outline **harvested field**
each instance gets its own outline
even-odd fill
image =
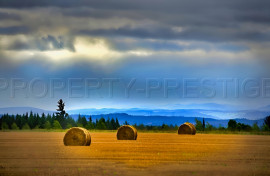
[[[206,134],[184,135],[161,133],[139,133],[137,140],[131,141],[117,140],[116,133],[91,133],[92,142],[90,146],[64,146],[63,139],[65,133],[61,132],[0,132],[0,175],[156,175],[231,175],[270,175],[270,136],[248,135],[216,135]]]

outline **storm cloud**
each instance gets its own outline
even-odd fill
[[[108,35],[113,36],[118,35],[131,37],[148,38],[175,39],[188,40],[215,41],[270,41],[269,31],[270,15],[269,9],[270,2],[265,0],[258,2],[250,0],[248,1],[239,0],[221,1],[210,0],[202,1],[189,1],[185,0],[177,1],[173,0],[167,1],[156,1],[152,0],[144,1],[120,1],[122,0],[104,2],[96,1],[39,1],[30,0],[26,1],[0,1],[1,8],[15,9],[14,13],[6,11],[0,13],[0,18],[5,15],[8,18],[25,18],[25,20],[34,24],[27,27],[33,30],[33,32],[37,32],[38,28],[46,24],[53,28],[64,27],[70,33],[79,33],[93,35]],[[39,13],[37,9],[45,9],[48,17],[40,16],[39,19],[32,17]],[[96,20],[106,20],[106,25],[99,25],[92,27],[91,24],[85,26],[85,23],[96,23]],[[1,33],[7,33],[9,27],[12,34],[15,29],[15,26],[6,26],[6,29],[1,29]],[[119,26],[112,24],[116,21],[123,21],[124,19],[129,22],[123,23],[119,22]],[[16,10],[25,11],[26,13],[16,14]],[[27,30],[18,28],[18,32],[28,32]],[[33,14],[24,16],[27,12]],[[74,24],[82,25],[74,27]]]
[[[196,0],[139,0],[135,1],[127,0],[104,1],[96,0],[87,1],[81,0],[0,0],[0,76],[9,78],[20,76],[26,79],[30,79],[35,76],[44,78],[55,77],[67,78],[72,77],[84,78],[90,76],[98,78],[107,77],[119,77],[129,80],[135,77],[142,83],[145,78],[152,77],[160,79],[186,77],[190,78],[207,77],[215,78],[222,77],[245,79],[245,77],[260,78],[269,77],[270,35],[270,1],[266,0],[257,1],[251,0],[229,0],[225,1],[207,0],[202,1]],[[136,97],[136,103],[156,101],[158,99],[148,100],[143,100]],[[253,99],[250,103],[262,103],[268,99],[261,100]],[[230,103],[230,98],[216,101]],[[166,104],[168,100],[158,100]],[[177,103],[182,100],[172,100]],[[96,100],[102,102],[111,100]],[[125,104],[124,100],[118,104]]]

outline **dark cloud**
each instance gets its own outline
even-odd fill
[[[78,31],[79,34],[92,35],[97,35],[102,36],[100,35],[111,36],[128,36],[142,38],[175,38],[175,34],[171,29],[164,27],[154,28],[153,26],[153,29],[141,28],[132,28],[129,26],[124,26],[126,27],[122,27],[115,29],[106,29],[88,30],[82,30]]]
[[[187,45],[188,44],[179,43],[174,41],[168,40],[142,40],[144,39],[136,40],[131,41],[133,42],[125,41],[125,38],[111,38],[109,39],[111,47],[116,50],[121,51],[137,50],[142,49],[158,51],[179,51],[196,50],[201,49],[207,51],[217,50],[222,51],[231,51],[235,52],[248,51],[249,47],[238,44],[228,44],[224,43],[214,44],[207,42],[193,42]]]
[[[181,45],[168,41],[152,41],[154,42],[143,40],[137,40],[130,43],[131,42],[125,42],[125,39],[120,40],[122,39],[121,38],[116,40],[114,38],[110,38],[111,48],[112,46],[114,50],[115,49],[119,51],[124,51],[140,49],[148,49],[158,51],[162,50],[173,51],[178,51],[188,49],[188,47]]]
[[[20,16],[15,14],[4,12],[0,12],[0,20],[19,20],[22,18]]]
[[[16,41],[14,42],[7,47],[6,49],[11,50],[26,50],[33,49],[29,43],[21,41]]]
[[[10,1],[6,0],[0,0],[0,6],[3,7],[17,8],[24,7],[46,7],[50,6],[63,7],[83,7],[87,6],[89,7],[96,8],[111,9],[109,8],[118,9],[155,9],[166,10],[170,9],[175,10],[180,10],[184,9],[188,10],[208,8],[209,10],[213,7],[221,7],[225,6],[233,8],[242,9],[254,9],[259,10],[263,7],[266,8],[266,5],[269,5],[269,1],[265,0],[261,0],[260,2],[252,0],[229,0],[225,1],[207,0],[202,1],[192,0],[171,0],[167,1],[157,0],[139,0],[135,1],[119,0],[103,2],[99,0],[38,0],[40,1],[32,0],[23,0],[25,1],[18,0],[14,0]]]
[[[10,1],[4,0],[0,0],[0,5],[1,7],[18,8],[40,7],[46,7],[50,6],[61,7],[79,7],[86,6],[103,7],[108,7],[111,5],[115,6],[116,5],[122,7],[128,7],[127,4],[127,2],[123,1],[122,0],[113,2],[109,1],[107,3],[101,2],[97,0],[88,1],[86,0],[41,0],[37,1],[33,0],[26,0],[22,1],[18,0]]]
[[[80,8],[63,9],[62,12],[63,15],[68,17],[72,17],[87,18],[91,17],[98,18],[106,18],[110,16],[111,17],[110,15],[112,15],[111,11],[105,10],[99,10],[91,8],[87,8],[84,7]]]
[[[47,79],[54,78],[105,78],[123,78],[129,80],[136,77],[139,82],[145,82],[145,78],[204,78],[225,78],[269,77],[270,9],[270,0],[225,0],[221,1],[213,0],[112,0],[105,1],[95,0],[0,0],[0,75],[5,78],[22,77],[30,80],[34,77],[39,77]],[[78,44],[78,53],[70,53],[55,57],[54,52],[38,52],[42,51],[51,51],[65,49],[75,51],[74,40],[83,45],[82,55]],[[105,52],[105,56],[101,58],[83,54],[92,52],[96,47],[101,47],[100,52]],[[33,106],[47,106],[54,103],[44,103],[44,98],[38,103],[33,103]],[[15,101],[4,98],[5,106],[14,105]],[[23,104],[27,102],[34,101],[17,98],[15,102]],[[107,104],[108,99],[99,100],[93,103]],[[138,97],[138,104],[146,105],[140,102],[146,101]],[[31,52],[17,52],[17,50],[31,50]],[[92,45],[95,40],[103,42]],[[114,57],[110,57],[111,50]],[[176,52],[188,50],[188,52]],[[168,98],[164,101],[168,104]],[[144,87],[143,83],[138,86]],[[262,104],[259,100],[257,104]]]
[[[153,28],[146,28],[142,27],[138,28],[134,28],[128,26],[122,27],[115,29],[108,29],[86,30],[81,30],[77,33],[83,35],[102,36],[106,36],[111,37],[115,36],[117,37],[122,36],[126,36],[138,38],[155,39],[188,40],[207,41],[211,42],[234,41],[270,41],[270,35],[267,33],[259,31],[247,31],[239,29],[231,31],[231,30],[226,31],[226,29],[218,28],[203,27],[199,28],[191,27],[184,30],[180,32],[178,32],[169,27],[157,27],[153,26]]]
[[[17,40],[11,43],[6,49],[11,50],[30,50],[28,49],[35,50],[45,51],[48,50],[52,50],[67,49],[74,52],[75,50],[72,39],[62,37],[62,36],[55,37],[55,36],[48,35],[48,36],[35,39],[30,39],[27,41],[25,41]]]
[[[40,50],[47,50],[51,48],[54,49],[63,49],[64,47],[64,42],[60,39],[61,40],[56,40],[58,39],[50,35],[46,36],[48,37],[42,37],[42,39],[37,42],[38,48],[40,48]]]
[[[232,27],[238,25],[239,22],[244,22],[248,21],[257,23],[258,22],[264,23],[265,22],[269,22],[270,13],[268,9],[270,2],[265,0],[260,1],[260,3],[253,1],[234,0],[217,2],[214,0],[197,1],[193,0],[180,0],[158,1],[154,0],[144,1],[121,1],[111,1],[106,3],[102,3],[95,1],[83,1],[73,4],[70,7],[63,10],[63,15],[78,17],[94,17],[99,18],[118,17],[122,17],[141,20],[144,19],[150,19],[162,22],[163,24],[190,26],[216,26],[225,27],[223,26]],[[75,6],[82,6],[78,8],[71,8]],[[49,5],[57,5],[53,3]]]
[[[28,34],[30,31],[28,27],[24,26],[10,26],[8,27],[0,27],[0,34],[7,35],[22,34]]]
[[[68,29],[69,33],[80,34],[107,36],[126,36],[139,38],[174,39],[210,41],[212,42],[217,41],[270,41],[269,33],[264,30],[270,27],[270,1],[266,0],[257,1],[251,0],[229,0],[225,1],[207,0],[202,1],[192,0],[170,0],[166,1],[156,0],[139,0],[135,1],[127,0],[121,0],[102,2],[98,0],[93,0],[89,1],[85,0],[23,0],[25,1],[18,0],[10,1],[4,0],[0,0],[0,4],[1,8],[21,9],[21,8],[29,10],[40,8],[50,9],[52,7],[57,10],[47,10],[50,15],[50,19],[42,19],[32,22],[31,27],[27,26],[31,32],[36,32],[46,26],[51,26],[52,29],[62,27]],[[86,25],[76,25],[76,18],[91,23],[90,17],[96,19],[106,19],[106,28],[97,26],[94,30]],[[126,26],[115,27],[109,20],[116,17],[120,21],[124,18],[132,21],[132,27]],[[0,29],[0,34],[12,34],[26,32],[20,28],[10,27]],[[56,14],[63,14],[63,20],[58,22],[52,22]],[[6,13],[0,13],[0,18],[18,18],[13,15]],[[176,32],[171,28],[180,26],[186,29],[182,32]],[[156,25],[144,26],[141,21],[151,22]],[[29,22],[29,18],[24,20]],[[37,10],[33,13],[39,13]]]

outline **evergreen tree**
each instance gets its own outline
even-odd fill
[[[86,124],[86,129],[94,129],[95,128],[94,123],[89,121],[87,125]]]
[[[270,131],[270,128],[265,124],[263,124],[262,129],[262,131]]]
[[[96,122],[94,124],[95,130],[97,127],[98,123],[98,119],[96,119]]]
[[[5,130],[9,129],[9,127],[7,123],[6,122],[2,122],[2,129]]]
[[[40,125],[38,125],[33,128],[35,129],[40,129],[39,126]]]
[[[5,128],[2,129],[9,129],[10,129],[13,122],[13,121],[10,115],[9,114],[5,114],[1,117],[2,121],[2,126],[5,127]],[[6,124],[8,127],[9,128],[6,128]],[[5,123],[4,126],[3,125],[3,123]]]
[[[260,131],[260,129],[257,123],[258,122],[254,123],[252,127],[253,131]]]
[[[46,121],[49,121],[51,125],[52,123],[51,124],[52,120],[52,117],[48,112],[46,119]]]
[[[34,116],[32,111],[31,111],[29,116],[28,123],[29,126],[32,130],[35,126],[35,124],[34,120],[35,122]]]
[[[94,129],[94,125],[92,121],[92,117],[91,116],[88,118],[89,120],[86,126],[86,129]]]
[[[179,126],[176,124],[175,123],[174,130],[178,130]]]
[[[207,122],[205,129],[205,130],[210,131],[214,130],[215,128],[215,127]]]
[[[110,123],[112,130],[116,130],[117,128],[116,123],[113,117],[110,122]]]
[[[15,115],[11,115],[11,117],[9,117],[9,126],[11,129],[12,124],[15,123]]]
[[[100,123],[104,123],[105,124],[106,123],[104,118],[102,116],[99,120]]]
[[[237,126],[237,122],[236,121],[231,119],[230,121],[229,119],[228,125],[228,129],[230,130],[234,130],[232,131],[236,130]]]
[[[74,127],[69,123],[67,123],[67,127],[68,129]]]
[[[169,126],[163,123],[162,127],[161,125],[161,130],[169,130]]]
[[[56,113],[57,116],[64,117],[66,113],[64,109],[65,105],[62,99],[61,98],[58,102],[58,106],[57,104],[58,108],[59,109],[55,109],[59,112]]]
[[[146,129],[145,128],[144,124],[140,124],[138,127],[138,129],[142,130]]]
[[[22,123],[22,116],[17,114],[16,117],[15,122],[19,129],[21,129],[23,124]]]
[[[27,123],[23,125],[22,129],[25,130],[30,130],[30,127]]]
[[[34,123],[33,123],[35,130],[38,126],[39,128],[39,123],[40,119],[39,114],[34,114]]]
[[[9,114],[4,114],[2,117],[3,122],[1,123],[5,122],[8,126],[9,129],[11,129],[11,125],[15,122],[15,116],[13,115],[10,116]]]
[[[90,123],[91,121],[92,123],[92,117],[90,115],[88,119]]]
[[[22,123],[21,121],[22,126],[19,128],[22,129],[24,124],[28,123],[28,117],[29,119],[28,115],[28,111],[25,115],[24,113],[22,117]]]
[[[252,130],[251,126],[241,123],[237,123],[236,129],[239,131],[251,131]]]
[[[205,129],[205,119],[203,117],[203,125],[202,123],[203,127],[202,125],[203,128],[203,132]]]
[[[266,116],[268,117],[265,117],[264,121],[264,125],[268,127],[269,130],[270,128],[270,116]]]
[[[112,126],[110,122],[110,118],[109,117],[106,121],[105,126],[106,124],[107,130],[112,130]]]
[[[99,122],[97,125],[97,129],[101,130],[105,130],[106,128],[106,126],[104,122],[100,121]]]
[[[196,118],[195,117],[195,121],[196,125],[195,123],[196,130],[201,131],[203,130],[203,125],[201,121],[200,121]]]
[[[44,127],[44,128],[48,130],[49,129],[51,129],[51,123],[48,121],[46,121]]]
[[[117,118],[116,119],[116,129],[117,129],[121,126]]]
[[[56,120],[55,120],[53,124],[53,129],[62,129],[62,127],[60,123]]]
[[[107,129],[105,120],[102,116],[98,121],[96,125],[96,128],[102,130],[103,130]]]
[[[12,130],[19,130],[19,128],[15,122],[14,122],[11,127]]]
[[[68,128],[75,127],[76,126],[76,122],[75,121],[72,117],[68,116],[66,119],[66,124],[68,125],[69,124],[69,126],[66,127]]]
[[[55,109],[59,112],[56,112],[56,120],[60,123],[63,128],[66,128],[65,118],[69,115],[65,112],[64,108],[65,106],[65,104],[61,98],[58,102],[58,109]]]
[[[117,118],[116,119],[116,128],[117,130],[120,126],[120,124]]]
[[[77,123],[82,123],[82,119],[80,113],[78,116]]]
[[[82,122],[82,118],[80,114],[79,115],[77,121],[77,126],[79,127],[83,127]]]
[[[43,112],[42,115],[39,121],[39,126],[42,130],[43,129],[45,128],[46,118],[45,114]]]
[[[50,124],[51,123],[52,125],[55,119],[56,121],[56,117],[54,113],[53,114],[51,120]]]
[[[81,123],[84,128],[86,127],[87,123],[86,117],[84,115],[81,119]]]

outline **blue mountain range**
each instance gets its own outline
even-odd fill
[[[67,110],[67,113],[71,116],[76,120],[79,114],[83,115],[87,117],[91,116],[93,120],[103,117],[107,119],[108,118],[117,117],[120,123],[127,121],[131,124],[159,125],[164,124],[162,123],[177,125],[181,124],[185,122],[189,122],[194,123],[196,118],[201,121],[205,117],[205,121],[215,126],[226,126],[229,119],[234,119],[238,122],[252,125],[257,122],[259,126],[263,124],[263,120],[266,116],[270,115],[270,105],[266,106],[253,110],[252,109],[246,110],[242,108],[228,105],[217,104],[213,103],[207,104],[201,104],[179,105],[174,105],[180,109],[144,109],[140,108],[120,109],[107,108],[99,109],[92,108],[86,109],[81,109]],[[0,114],[6,114],[4,113],[15,114],[21,114],[32,111],[34,113],[42,114],[43,113],[47,114],[51,114],[56,111],[45,110],[37,108],[29,107],[9,107],[7,108],[0,108]]]

